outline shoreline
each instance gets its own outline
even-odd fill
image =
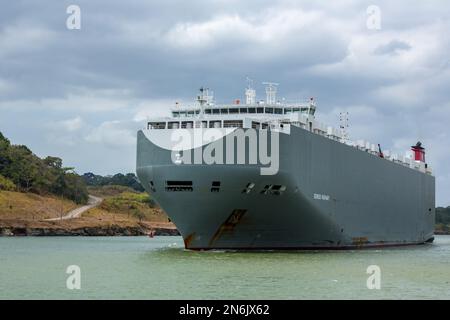
[[[34,236],[39,237],[46,236],[50,237],[55,236],[147,236],[151,233],[155,236],[180,236],[179,231],[175,228],[171,227],[149,226],[141,223],[139,226],[122,226],[115,224],[107,226],[77,227],[73,228],[49,227],[9,226],[0,226],[0,237],[15,237]],[[434,231],[434,235],[450,235],[450,232],[439,230]]]
[[[176,228],[170,227],[146,225],[142,223],[136,226],[121,226],[117,224],[114,224],[102,226],[84,226],[69,228],[60,227],[56,225],[49,227],[15,226],[0,226],[0,237],[15,237],[34,236],[38,237],[47,236],[51,237],[54,236],[147,236],[151,233],[155,236],[179,236],[180,234]]]

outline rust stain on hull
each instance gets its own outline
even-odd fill
[[[185,238],[182,240],[184,240],[184,244],[186,249],[189,249],[189,247],[195,236],[195,232],[190,234]]]
[[[231,233],[234,229],[239,223],[247,211],[246,209],[235,209],[225,221],[226,222],[222,223],[211,239],[209,243],[210,246],[214,244],[224,233]]]
[[[369,243],[369,242],[367,237],[356,237],[352,238],[352,245],[359,246],[363,246]]]

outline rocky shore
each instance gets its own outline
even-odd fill
[[[150,227],[142,225],[140,226],[127,226],[112,225],[108,226],[96,226],[90,227],[68,228],[48,227],[28,227],[22,226],[0,227],[0,236],[142,236],[147,235],[152,231],[154,236],[178,236],[179,234],[178,230],[174,228],[156,227]]]

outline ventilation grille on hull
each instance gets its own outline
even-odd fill
[[[254,183],[248,183],[244,189],[242,190],[242,194],[243,193],[247,194],[251,192],[255,185]]]
[[[220,181],[213,181],[212,183],[211,192],[218,192],[220,191],[220,187],[221,183]]]
[[[166,185],[165,189],[166,191],[183,192],[192,192],[193,190],[193,185],[192,181],[166,181]]]
[[[278,195],[282,195],[286,190],[286,186],[282,185],[266,185],[262,191],[259,193],[263,194]]]

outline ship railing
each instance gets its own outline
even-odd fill
[[[399,156],[394,153],[391,154],[389,150],[383,150],[384,155],[383,159],[389,161],[396,163],[409,168],[430,174],[432,174],[432,169],[428,167],[424,162],[413,161],[410,157],[406,156]],[[376,150],[375,145],[369,143],[362,140],[355,142],[349,140],[341,139],[340,142],[344,143],[357,149],[361,151],[366,152],[375,156],[379,157],[379,152]]]

